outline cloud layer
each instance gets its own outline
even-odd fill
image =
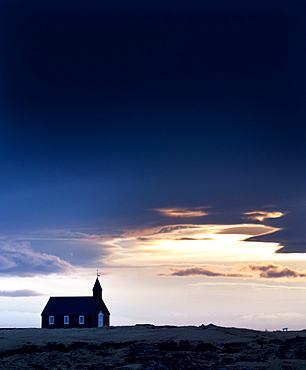
[[[209,215],[209,213],[203,210],[208,207],[196,207],[194,208],[163,208],[153,209],[156,211],[166,216],[171,217],[200,217]]]
[[[172,273],[168,274],[171,276],[197,276],[218,277],[243,278],[250,278],[253,276],[239,273],[232,273],[216,271],[210,269],[198,267],[191,267],[193,268],[179,269],[171,269]],[[165,276],[165,274],[160,274],[161,276]]]
[[[180,269],[176,269],[170,268],[171,272],[167,274],[158,274],[161,276],[197,276],[216,277],[239,278],[248,278],[256,279],[254,278],[267,279],[280,279],[278,278],[291,279],[306,278],[306,271],[300,272],[287,267],[269,263],[271,264],[258,264],[236,265],[230,272],[226,271],[217,271],[213,268],[193,267]]]
[[[65,273],[73,271],[73,266],[67,262],[54,255],[43,253],[39,253],[30,248],[29,243],[22,242],[17,244],[2,243],[0,246],[0,275],[30,276],[39,275],[43,275],[55,273]]]
[[[40,296],[44,295],[40,293],[33,290],[23,289],[25,290],[18,290],[10,291],[0,290],[0,297],[30,297],[36,296]]]
[[[111,241],[112,249],[111,254],[104,259],[105,264],[120,264],[120,266],[148,266],[165,264],[169,266],[182,265],[193,265],[199,263],[199,261],[231,261],[236,262],[241,261],[261,261],[275,255],[275,253],[280,247],[279,243],[253,242],[247,240],[251,237],[273,233],[279,230],[277,228],[259,224],[243,224],[227,225],[205,224],[178,224],[174,225],[167,225],[145,230],[130,232],[122,236]]]

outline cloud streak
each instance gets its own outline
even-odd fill
[[[290,268],[270,263],[271,264],[258,264],[236,265],[230,272],[224,271],[217,271],[213,269],[209,268],[197,267],[196,266],[188,268],[180,269],[170,269],[171,272],[167,274],[159,274],[159,276],[175,276],[186,277],[195,276],[218,277],[236,278],[251,279],[296,279],[306,278],[306,272],[302,272],[294,270]]]
[[[38,296],[42,296],[44,295],[40,293],[33,290],[29,290],[26,289],[22,290],[15,290],[10,291],[0,290],[0,297],[31,297]]]
[[[156,211],[166,216],[171,217],[200,217],[209,215],[210,214],[203,209],[208,207],[196,207],[194,208],[163,208],[153,209]]]
[[[198,276],[217,277],[221,277],[240,278],[249,278],[253,276],[239,273],[231,273],[214,271],[209,269],[198,267],[191,267],[193,268],[179,269],[171,269],[173,272],[168,275],[173,276]],[[159,274],[162,275],[164,274]]]

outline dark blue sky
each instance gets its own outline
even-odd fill
[[[205,218],[206,223],[241,223],[241,213],[260,210],[264,206],[290,213],[280,220],[271,220],[266,223],[285,229],[269,237],[284,244],[286,252],[294,251],[305,252],[305,131],[306,55],[305,4],[301,1],[229,1],[148,1],[36,1],[1,1],[0,10],[1,37],[0,78],[0,231],[2,235],[53,228],[100,228],[109,231],[152,223],[164,223],[150,210],[154,208],[212,206],[212,215]]]

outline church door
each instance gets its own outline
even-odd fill
[[[98,315],[98,327],[102,327],[104,324],[104,316],[101,310]]]

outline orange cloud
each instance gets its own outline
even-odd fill
[[[279,218],[286,215],[286,213],[280,212],[269,212],[259,211],[256,211],[252,212],[247,212],[242,214],[246,215],[242,217],[245,219],[254,220],[261,221],[261,222],[269,218]]]
[[[153,209],[156,211],[163,214],[164,215],[170,217],[200,217],[209,215],[209,213],[203,210],[206,207],[198,207],[194,208],[165,208]]]

